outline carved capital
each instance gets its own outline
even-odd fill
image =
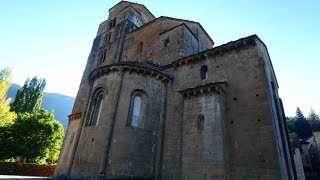
[[[225,95],[227,83],[225,82],[217,82],[213,83],[209,83],[204,85],[201,85],[178,91],[183,94],[185,97],[196,96],[201,94],[205,94],[213,92],[218,94]]]
[[[81,112],[79,113],[72,114],[68,116],[69,121],[74,120],[80,119],[82,114]]]

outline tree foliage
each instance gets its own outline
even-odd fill
[[[302,139],[306,138],[312,135],[312,130],[316,129],[316,128],[320,129],[320,121],[319,116],[315,113],[313,109],[312,108],[307,118],[305,117],[299,107],[296,110],[296,116],[292,117],[287,117],[287,125],[290,132],[293,136],[297,136]]]
[[[309,117],[308,115],[307,120],[308,121],[311,127],[311,129],[319,128],[320,126],[320,119],[318,115],[317,115],[313,109],[311,109],[309,113]]]
[[[48,163],[54,163],[57,161],[63,136],[63,126],[59,122],[55,120],[52,112],[50,113],[43,109],[40,110],[40,107],[46,82],[45,80],[35,77],[32,79],[27,79],[23,87],[20,88],[17,93],[14,101],[11,105],[11,110],[18,114],[17,118],[10,124],[6,124],[0,128],[0,160],[12,159],[18,156],[23,156],[27,158],[27,162],[32,163],[37,163],[41,164]]]
[[[295,133],[301,138],[305,138],[311,135],[313,135],[312,134],[311,130],[310,125],[305,117],[299,107],[297,107],[296,114],[295,118],[294,116],[294,121]]]
[[[6,68],[0,71],[0,127],[4,126],[5,124],[12,123],[15,118],[16,118],[16,114],[14,112],[10,112],[10,108],[9,104],[12,98],[6,99],[6,94],[11,84],[10,83],[12,70],[8,68]]]
[[[294,118],[290,117],[286,117],[287,123],[287,127],[290,133],[295,133],[296,135],[295,131],[296,133],[294,122]]]
[[[63,126],[59,122],[55,120],[52,112],[48,113],[46,110],[42,109],[32,114],[28,113],[23,113],[19,115],[14,124],[10,124],[6,126],[0,128],[0,145],[1,149],[0,160],[14,158],[17,156],[23,156],[27,157],[27,162],[44,164],[45,163],[53,163],[57,161],[59,153],[59,151],[63,136]]]
[[[30,80],[29,78],[25,81],[24,86],[19,89],[15,97],[14,101],[11,105],[11,110],[17,113],[17,114],[21,114],[25,112],[30,113],[34,113],[40,109],[40,107],[43,95],[43,91],[46,85],[46,83],[45,79],[39,79],[35,76],[34,78]]]

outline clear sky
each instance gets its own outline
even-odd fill
[[[258,35],[267,45],[280,87],[279,92],[284,103],[286,115],[293,116],[298,105],[306,116],[309,112],[311,107],[320,114],[320,26],[320,0],[308,0],[304,1],[298,0],[247,0],[243,1],[235,0],[204,0],[200,1],[174,0],[137,0],[133,2],[143,3],[156,17],[165,16],[191,20],[200,22],[215,42],[216,46],[254,34]],[[89,52],[99,24],[108,18],[108,9],[120,1],[118,0],[9,0],[0,2],[0,69],[7,67],[13,68],[13,82],[22,85],[27,77],[39,76],[47,80],[46,92],[56,92],[75,97],[76,95]]]

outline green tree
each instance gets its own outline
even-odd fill
[[[295,132],[299,137],[300,138],[305,138],[311,135],[312,134],[311,130],[310,125],[305,117],[299,107],[297,107],[296,112],[296,116],[294,118],[294,126]]]
[[[10,84],[12,70],[8,68],[6,68],[0,71],[0,127],[4,126],[5,124],[12,123],[15,118],[16,118],[16,114],[14,112],[10,112],[10,108],[9,104],[11,100],[11,98],[6,99],[6,94],[11,84],[11,82]]]
[[[48,163],[53,163],[57,161],[59,153],[58,147],[60,147],[64,134],[63,133],[63,126],[59,122],[55,120],[52,112],[50,113],[43,109],[42,109],[32,114],[28,113],[24,113],[18,116],[18,117],[14,124],[8,125],[0,128],[0,148],[1,146],[0,160],[14,158],[17,156],[24,156],[27,158],[27,162],[32,163],[37,163],[41,164]]]
[[[308,121],[312,129],[319,128],[320,126],[320,119],[318,115],[317,115],[313,109],[311,109],[307,118]]]
[[[35,76],[34,78],[30,80],[29,78],[26,80],[24,86],[19,89],[15,97],[14,101],[11,105],[11,110],[19,114],[26,112],[29,113],[34,113],[40,109],[42,99],[43,95],[43,91],[45,87],[46,83],[45,79],[39,79]]]
[[[305,117],[302,112],[300,108],[298,107],[297,106],[296,113],[296,117],[299,119],[304,119],[305,121]]]
[[[295,133],[296,135],[295,131],[296,132],[294,124],[294,118],[290,117],[286,117],[287,122],[287,126],[290,133]]]
[[[290,139],[294,139],[298,137],[298,135],[294,132],[293,132],[289,134],[290,138]]]

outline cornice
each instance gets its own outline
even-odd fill
[[[163,67],[163,69],[167,68],[171,66],[176,67],[186,64],[193,63],[197,62],[199,59],[204,59],[218,55],[221,55],[232,50],[235,50],[251,46],[255,46],[256,44],[256,40],[257,40],[261,41],[256,34],[251,36],[247,37],[234,41],[228,43],[211,49],[201,52],[197,54],[193,55],[180,59],[177,60],[173,62],[168,66],[168,65]]]
[[[180,90],[179,92],[183,94],[185,97],[196,96],[202,94],[207,94],[213,92],[218,94],[225,95],[226,90],[227,82],[223,81],[225,82],[219,82],[204,84],[206,85],[201,85],[189,88],[184,90]]]
[[[103,66],[96,69],[92,71],[89,75],[89,83],[92,85],[94,81],[98,78],[113,72],[118,72],[116,71],[141,74],[145,76],[151,76],[161,81],[166,82],[167,82],[173,79],[171,76],[161,71],[159,67],[151,65],[147,63],[143,62],[132,61],[128,61],[126,62],[122,62],[118,64],[115,64]]]
[[[82,114],[81,112],[79,113],[72,114],[68,116],[69,121],[74,120],[80,119]]]

